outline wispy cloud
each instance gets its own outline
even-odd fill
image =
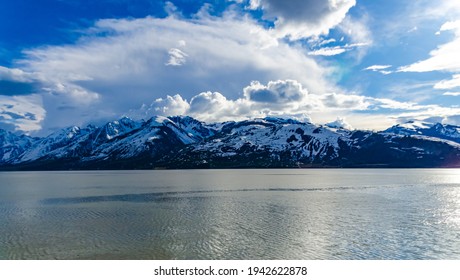
[[[354,44],[346,44],[341,46],[325,47],[313,50],[308,52],[308,55],[317,56],[333,56],[341,54],[350,51],[354,50],[358,48],[368,46],[368,43],[356,43]]]
[[[387,75],[393,73],[393,71],[389,70],[385,70],[392,67],[392,65],[374,65],[367,67],[362,70],[374,71],[372,72],[378,72],[382,74]]]
[[[430,52],[430,58],[423,60],[417,62],[410,65],[400,67],[397,71],[404,72],[422,72],[439,71],[460,72],[460,56],[458,55],[458,51],[460,48],[460,21],[456,21],[452,22],[447,22],[440,28],[440,32],[445,31],[454,31],[456,37],[451,41],[445,44],[438,46],[438,48]]]
[[[185,64],[186,60],[187,54],[179,49],[175,48],[171,48],[168,52],[169,56],[169,59],[166,65],[175,66],[180,66],[184,64]]]
[[[449,92],[444,92],[443,95],[446,96],[460,96],[460,92],[455,92],[447,91]]]
[[[451,79],[447,80],[442,80],[435,84],[434,87],[436,89],[447,89],[460,88],[460,74],[454,74]]]
[[[392,67],[392,65],[373,65],[368,67],[363,69],[363,70],[367,70],[376,71],[382,70]]]
[[[333,56],[341,54],[347,51],[347,49],[343,47],[337,46],[333,47],[322,48],[308,52],[309,55],[318,56]]]

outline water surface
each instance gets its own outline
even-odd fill
[[[0,259],[460,259],[460,170],[452,169],[274,169],[268,170],[204,170],[37,172],[0,172]]]

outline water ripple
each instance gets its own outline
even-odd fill
[[[235,193],[236,192],[308,192],[331,191],[340,191],[361,189],[361,190],[377,188],[375,186],[353,187],[348,187],[333,187],[311,188],[252,188],[232,190],[199,190],[191,191],[161,192],[134,194],[126,194],[110,195],[96,196],[74,197],[50,198],[41,200],[40,202],[45,205],[62,204],[94,203],[105,202],[136,202],[140,203],[151,202],[157,202],[182,199],[184,197],[189,199],[193,198],[185,195],[204,194]]]

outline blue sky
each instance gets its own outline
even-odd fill
[[[270,116],[290,117],[322,124],[338,120],[348,127],[378,130],[409,120],[416,120],[460,124],[460,3],[456,0],[429,1],[321,0],[222,0],[210,1],[172,0],[168,1],[136,0],[18,0],[0,2],[0,128],[37,135],[44,135],[65,126],[101,123],[127,115],[138,119],[156,115],[190,115],[206,122],[225,121]]]

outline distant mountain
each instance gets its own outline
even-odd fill
[[[417,135],[434,137],[436,138],[450,140],[455,142],[460,143],[460,127],[452,125],[445,125],[438,123],[434,124],[425,122],[410,121],[403,124],[399,124],[392,127],[383,132],[413,136]]]
[[[164,168],[258,168],[311,167],[460,167],[460,127],[450,125],[410,122],[394,126],[382,132],[349,130],[337,125],[322,126],[290,119],[268,118],[223,123],[207,124],[187,116],[154,117],[146,121],[135,121],[126,117],[106,124],[100,127],[90,125],[84,128],[74,126],[56,132],[46,137],[36,138],[0,130],[0,169],[5,170],[91,169],[141,169]]]
[[[4,163],[13,162],[24,153],[31,148],[31,147],[37,140],[37,139],[29,137],[25,135],[18,136],[10,132],[0,129],[0,164]]]

